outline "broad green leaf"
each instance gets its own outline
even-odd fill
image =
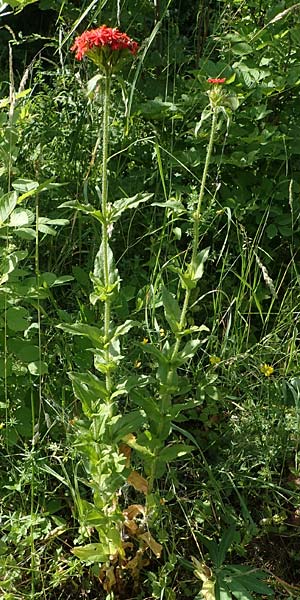
[[[39,350],[38,346],[34,345],[26,339],[15,337],[8,340],[8,346],[9,352],[12,352],[17,358],[23,362],[28,363],[33,361],[37,361],[39,358]]]
[[[112,334],[112,338],[118,338],[118,337],[126,334],[132,327],[141,326],[141,323],[137,321],[130,320],[126,320],[124,323],[116,327]]]
[[[233,577],[236,581],[241,581],[243,585],[249,589],[249,591],[268,596],[273,596],[273,592],[269,586],[263,581],[267,576],[263,571],[259,570],[251,570],[249,566],[245,565],[233,565],[233,564],[225,567],[223,571],[228,575],[226,576]]]
[[[118,200],[113,203],[109,217],[110,222],[115,222],[121,215],[124,211],[128,209],[132,209],[137,207],[141,204],[149,200],[154,194],[145,194],[139,193],[135,195],[135,196]]]
[[[19,196],[18,200],[18,204],[19,204],[25,200],[30,197],[32,197],[41,192],[44,191],[57,187],[65,184],[60,184],[54,183],[54,179],[53,177],[37,185],[37,187],[32,186],[31,190],[26,191]]]
[[[162,291],[162,300],[164,308],[166,320],[167,320],[171,328],[174,333],[178,332],[180,326],[181,310],[177,301],[173,296],[167,289],[164,285]]]
[[[28,369],[31,374],[36,376],[43,375],[48,373],[48,364],[43,361],[33,361],[28,364]]]
[[[176,363],[177,365],[182,364],[186,361],[192,358],[195,354],[198,348],[201,344],[201,341],[197,339],[193,340],[191,340],[186,343],[182,351],[179,352],[176,358]]]
[[[6,312],[7,325],[11,330],[16,331],[25,331],[29,324],[28,320],[29,318],[29,314],[27,310],[23,307],[14,306],[9,308]]]
[[[10,217],[9,226],[12,227],[22,227],[30,225],[34,222],[34,215],[32,211],[26,209],[18,208],[17,208],[11,213]]]
[[[208,551],[210,558],[214,565],[216,565],[218,560],[218,546],[215,541],[209,539],[202,534],[198,531],[196,531],[195,534],[196,536],[206,548]]]
[[[105,546],[101,543],[96,543],[92,544],[89,544],[85,546],[74,547],[71,552],[81,560],[85,562],[92,563],[101,563],[106,562],[109,558],[111,554],[110,549]]]
[[[94,412],[96,411],[99,404],[99,400],[103,400],[106,402],[108,399],[108,393],[104,382],[100,381],[96,376],[89,372],[85,373],[69,373],[69,376],[72,382],[73,390],[75,395],[81,402],[83,411],[87,417],[91,417]]]
[[[7,281],[9,273],[13,272],[17,265],[20,260],[22,260],[27,257],[27,251],[15,251],[5,257],[1,264],[0,284],[1,284]]]
[[[166,463],[170,462],[187,454],[193,452],[194,448],[185,444],[176,443],[162,449],[159,453],[159,461],[162,461]]]
[[[22,193],[30,192],[37,189],[39,187],[39,183],[35,181],[28,179],[19,178],[19,179],[13,181],[12,186],[15,191]]]
[[[0,198],[0,226],[5,222],[14,209],[17,203],[18,199],[18,195],[16,191],[11,192],[7,193]]]
[[[88,338],[94,344],[96,348],[103,348],[103,337],[100,330],[96,327],[92,326],[82,323],[75,323],[73,324],[61,324],[56,326],[64,331],[73,335],[81,335]]]
[[[232,596],[230,590],[227,585],[222,579],[220,575],[217,579],[215,587],[215,594],[216,600],[232,600]]]
[[[114,422],[111,427],[111,431],[112,437],[116,443],[126,436],[126,435],[137,431],[144,424],[145,420],[140,411],[131,410],[131,412],[123,416],[119,415]]]

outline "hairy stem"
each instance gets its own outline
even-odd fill
[[[205,188],[213,147],[217,124],[217,107],[212,107],[212,121],[210,134],[202,176],[196,211],[194,214],[194,219],[192,245],[192,255],[190,263],[190,271],[193,272],[195,266],[199,243],[199,224],[201,216],[201,211],[202,203],[205,191]],[[161,420],[158,427],[157,436],[160,440],[164,425],[164,416],[171,399],[171,393],[168,392],[168,387],[171,387],[175,368],[174,363],[179,351],[181,342],[181,333],[185,327],[191,292],[191,289],[187,287],[185,293],[184,301],[182,306],[179,327],[179,335],[177,335],[170,361],[170,367],[167,379],[166,391],[161,396]],[[148,487],[150,494],[154,484],[156,467],[158,459],[158,453],[160,449],[159,447],[157,454],[154,458],[151,468]]]
[[[111,74],[107,71],[105,78],[105,85],[103,103],[103,114],[102,159],[102,213],[103,217],[102,230],[103,266],[104,272],[104,286],[108,292],[110,279],[109,272],[108,249],[108,223],[107,219],[108,187],[107,165],[108,159],[109,127],[110,94],[111,88]],[[107,296],[104,303],[104,337],[106,361],[107,365],[109,362],[109,337],[110,327],[111,305],[111,301],[108,295]],[[106,387],[108,392],[110,392],[112,384],[110,371],[106,375]]]

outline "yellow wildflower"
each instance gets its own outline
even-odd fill
[[[213,355],[211,356],[210,356],[209,360],[211,365],[216,365],[220,363],[221,362],[221,358],[217,356]]]
[[[165,335],[165,330],[162,328],[160,328],[159,333],[161,337],[164,337]]]
[[[273,366],[266,363],[265,363],[261,365],[260,369],[261,373],[265,375],[266,377],[270,377],[273,373],[274,372],[274,368]]]
[[[134,364],[134,367],[138,369],[139,368],[140,368],[142,363],[141,362],[140,360],[136,360]]]
[[[146,345],[149,341],[149,339],[145,337],[142,342],[142,344]]]

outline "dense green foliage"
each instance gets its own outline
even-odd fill
[[[300,368],[298,354],[299,287],[300,89],[300,5],[291,2],[199,0],[188,4],[182,0],[105,1],[16,0],[7,6],[1,1],[0,110],[0,282],[0,442],[1,464],[0,599],[163,599],[246,600],[273,597],[277,600],[299,598],[299,502]],[[76,35],[103,23],[126,32],[140,44],[140,49],[114,78],[110,99],[108,181],[108,220],[103,203],[102,135],[104,86],[91,61],[76,62],[70,48]],[[106,226],[109,236],[109,285],[104,281],[103,232]],[[208,78],[227,78],[214,102]],[[107,340],[103,315],[108,297],[112,315]]]

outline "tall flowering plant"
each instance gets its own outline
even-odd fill
[[[204,272],[204,264],[208,257],[209,249],[199,250],[199,225],[208,172],[223,96],[222,85],[226,79],[208,79],[211,120],[211,128],[196,210],[189,215],[192,225],[192,252],[185,271],[178,272],[183,297],[181,303],[162,285],[161,298],[166,320],[170,327],[170,336],[157,346],[145,339],[140,348],[149,353],[156,366],[157,391],[153,391],[153,379],[148,390],[144,379],[130,374],[127,380],[118,377],[118,367],[122,358],[121,339],[131,328],[140,324],[130,319],[117,326],[114,321],[114,303],[120,288],[120,280],[110,244],[110,237],[114,224],[126,209],[134,208],[150,199],[153,194],[141,194],[108,202],[109,191],[107,169],[109,142],[110,95],[113,78],[125,58],[137,53],[139,45],[126,34],[104,25],[78,36],[71,49],[79,61],[86,57],[96,64],[104,81],[102,111],[102,175],[101,210],[75,202],[63,204],[89,214],[101,223],[102,239],[91,276],[93,288],[90,298],[93,305],[99,302],[103,308],[101,321],[97,327],[81,323],[61,326],[66,332],[88,338],[94,353],[94,366],[99,376],[89,373],[70,373],[75,396],[81,401],[84,417],[76,423],[75,439],[87,474],[86,485],[90,486],[93,502],[77,496],[76,501],[83,542],[94,531],[98,532],[99,542],[76,546],[73,550],[74,554],[83,560],[102,564],[99,577],[108,593],[121,582],[120,569],[132,570],[135,575],[143,564],[143,553],[147,547],[158,557],[162,547],[153,538],[149,530],[162,509],[163,501],[155,490],[155,481],[163,475],[169,462],[193,450],[191,446],[181,442],[169,444],[168,439],[174,423],[188,403],[174,403],[174,397],[180,393],[181,383],[178,369],[194,356],[201,342],[199,336],[207,327],[187,327],[187,318],[192,290],[196,287]],[[120,491],[125,483],[132,485],[141,494],[145,496],[145,503],[131,505],[121,510],[119,501]],[[130,395],[132,404],[138,407],[125,414],[118,408],[118,400],[121,395]],[[139,454],[145,477],[132,470],[130,463],[132,449]],[[126,557],[126,547],[130,547],[131,558]]]
[[[101,321],[97,327],[79,323],[60,326],[63,330],[74,335],[84,336],[89,339],[94,353],[94,366],[99,375],[91,373],[70,373],[75,396],[81,401],[84,417],[76,423],[75,442],[82,458],[87,477],[86,483],[92,491],[93,502],[77,496],[76,503],[82,540],[91,536],[93,531],[98,531],[99,542],[76,546],[72,552],[86,562],[104,563],[99,577],[108,593],[116,584],[115,569],[125,562],[124,526],[136,535],[138,528],[133,525],[135,516],[141,517],[140,511],[127,507],[127,511],[121,510],[118,500],[119,490],[127,480],[140,489],[145,491],[146,481],[130,470],[130,448],[122,442],[124,438],[141,425],[140,411],[133,411],[127,416],[118,411],[118,397],[128,392],[118,385],[116,374],[119,363],[122,359],[120,340],[135,324],[131,319],[117,326],[113,318],[113,304],[120,288],[120,280],[109,241],[114,224],[125,210],[136,207],[150,198],[151,194],[138,194],[131,198],[123,198],[108,203],[109,186],[108,177],[109,126],[111,89],[114,75],[120,68],[123,61],[138,52],[138,44],[120,30],[104,26],[84,32],[76,38],[71,49],[79,61],[88,58],[96,64],[103,82],[102,125],[102,172],[101,211],[90,205],[71,202],[63,204],[89,214],[101,223],[101,245],[95,258],[94,269],[91,277],[93,288],[90,298],[93,305],[99,302],[102,306]],[[142,530],[139,541],[145,547],[151,545],[159,553],[159,546]]]

